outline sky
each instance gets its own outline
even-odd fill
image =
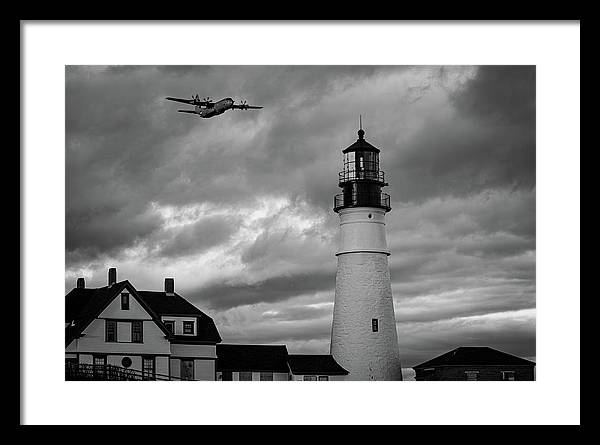
[[[535,66],[241,66],[66,66],[66,262],[65,293],[74,287],[77,277],[85,277],[87,287],[106,286],[108,267],[117,267],[119,280],[128,279],[138,290],[162,290],[165,276],[175,278],[175,290],[213,318],[225,343],[286,344],[290,353],[328,353],[333,309],[339,220],[332,208],[344,149],[356,140],[360,113],[366,140],[380,149],[381,169],[385,172],[392,209],[386,216],[389,262],[401,360],[407,376],[410,367],[460,346],[488,346],[535,360],[535,217]],[[260,110],[233,110],[209,119],[175,112],[188,106],[164,100],[168,96],[188,98],[195,94],[215,100],[227,97],[265,107]]]

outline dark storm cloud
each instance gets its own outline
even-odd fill
[[[92,259],[103,253],[110,253],[143,239],[159,229],[162,222],[158,216],[148,211],[148,208],[133,205],[120,207],[111,205],[104,206],[100,205],[88,208],[84,211],[78,211],[74,210],[66,215],[66,248],[68,253],[72,254],[76,252],[80,255],[87,256]]]
[[[483,66],[479,68],[475,76],[450,95],[451,103],[457,113],[450,116],[442,116],[432,113],[422,130],[410,141],[386,156],[388,169],[395,179],[390,189],[395,192],[392,196],[400,200],[421,200],[434,196],[475,194],[483,189],[504,188],[532,188],[535,183],[535,67],[520,67]]]
[[[335,285],[335,270],[323,270],[310,273],[302,274],[277,276],[257,283],[249,284],[242,283],[236,284],[219,283],[188,293],[191,300],[216,310],[220,310],[243,305],[248,305],[267,302],[273,303],[287,300],[293,297],[308,293],[314,293],[325,290],[333,289]]]
[[[521,128],[529,127],[532,132],[535,124],[535,109],[536,91],[535,87],[536,73],[536,66],[481,66],[478,71],[477,76],[467,82],[464,88],[452,93],[451,97],[455,106],[464,113],[481,119],[509,123]]]

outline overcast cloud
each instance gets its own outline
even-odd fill
[[[360,112],[368,141],[381,149],[381,166],[388,180],[393,209],[387,216],[390,268],[402,362],[406,368],[460,345],[486,345],[534,359],[535,352],[535,68],[527,66],[444,67],[300,66],[213,66],[140,67],[67,66],[66,71],[66,292],[83,276],[89,286],[105,286],[108,267],[118,267],[118,279],[128,279],[140,290],[162,289],[164,277],[174,277],[176,290],[214,318],[225,342],[284,343],[290,352],[328,353],[334,295],[338,220],[332,208],[341,162],[341,150],[355,141]],[[197,93],[217,100],[227,96],[265,107],[258,111],[230,111],[209,120],[175,112],[186,106],[164,100],[165,96],[188,97]]]

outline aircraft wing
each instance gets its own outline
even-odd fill
[[[235,104],[230,107],[233,109],[239,109],[243,110],[248,109],[261,109],[264,107],[260,106],[242,105],[244,104],[237,105]]]
[[[190,110],[176,110],[179,112],[186,113],[195,114],[199,114],[195,112],[196,111]]]
[[[186,99],[170,97],[166,97],[166,100],[170,100],[173,101],[187,104],[192,105],[208,107],[213,105],[213,103],[208,101],[203,101],[195,99]]]

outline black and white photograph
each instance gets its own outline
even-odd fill
[[[308,422],[336,422],[350,408],[353,393],[369,406],[382,395],[386,414],[366,413],[366,405],[340,421],[358,423],[427,423],[422,410],[440,400],[438,423],[461,423],[458,406],[449,410],[448,400],[458,398],[462,410],[482,399],[504,412],[520,397],[527,401],[505,416],[513,423],[525,423],[529,403],[541,404],[549,381],[572,379],[579,346],[567,339],[578,331],[579,279],[579,110],[569,112],[578,128],[564,152],[564,171],[548,170],[547,153],[566,140],[545,134],[562,128],[547,124],[547,114],[558,109],[548,97],[548,68],[534,57],[493,57],[475,44],[464,52],[488,57],[388,57],[389,64],[368,56],[367,45],[337,44],[345,56],[302,59],[290,48],[310,48],[294,26],[282,30],[280,46],[291,49],[273,60],[254,56],[170,57],[106,56],[122,25],[115,24],[115,35],[87,46],[104,57],[65,57],[55,70],[62,113],[48,117],[63,124],[47,148],[56,154],[55,186],[37,174],[38,208],[27,216],[44,232],[44,252],[52,254],[52,289],[40,294],[44,279],[29,276],[26,309],[35,319],[47,352],[56,361],[50,381],[71,400],[113,394],[124,398],[153,393],[167,403],[194,405],[200,398],[213,403],[176,419],[174,423],[204,423],[221,411],[218,423],[237,423],[250,398],[261,397],[265,416],[288,422],[272,412],[273,400],[296,399]],[[562,277],[548,268],[548,234],[554,230],[556,249],[577,249]],[[549,229],[546,210],[551,203],[565,206],[561,217],[576,222],[576,229]],[[561,318],[553,311],[573,271],[577,274]],[[565,191],[576,183],[577,194],[548,193],[548,177],[554,183],[564,177]],[[222,46],[243,51],[256,36],[238,44],[231,35]],[[161,423],[146,408],[136,414],[141,423]],[[340,407],[330,420],[323,417],[328,399]],[[194,23],[171,28],[182,36],[197,31]],[[549,340],[546,330],[562,330],[565,344]],[[92,423],[110,422],[112,414],[88,414]],[[44,144],[43,130],[27,143]],[[556,401],[576,395],[557,389]],[[580,101],[578,83],[567,100]],[[580,73],[578,64],[563,64],[566,71]],[[31,160],[43,171],[44,154]],[[303,403],[323,405],[310,414]],[[67,409],[68,422],[83,418]],[[71,40],[74,53],[87,45]],[[486,424],[485,409],[473,416]],[[168,52],[166,44],[156,44],[157,52]],[[33,103],[31,87],[24,103]]]
[[[260,380],[534,380],[536,291],[535,284],[535,66],[65,66],[66,191],[65,361],[67,379]]]

